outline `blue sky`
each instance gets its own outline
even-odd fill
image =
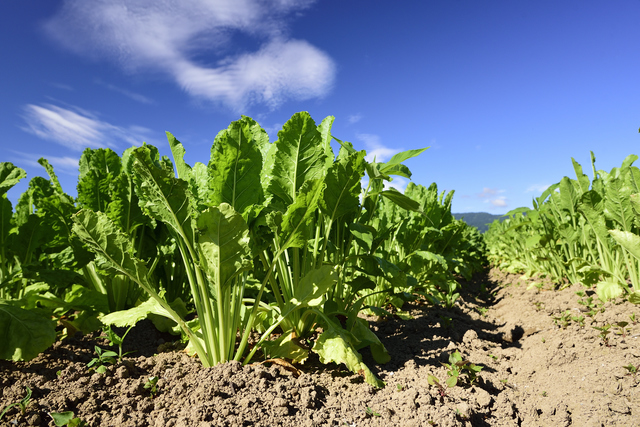
[[[336,117],[332,134],[385,161],[397,151],[430,146],[424,154],[407,162],[418,185],[436,182],[441,190],[455,190],[453,211],[503,213],[520,206],[531,206],[531,199],[566,175],[573,177],[572,156],[591,174],[589,150],[595,151],[599,170],[619,166],[628,154],[640,154],[640,0],[485,1],[229,0],[208,1],[148,0],[28,0],[5,0],[0,6],[0,53],[4,63],[0,70],[0,129],[2,133],[0,161],[9,161],[25,169],[29,178],[45,172],[35,161],[42,156],[52,163],[66,192],[75,196],[78,158],[85,147],[108,147],[120,154],[128,147],[145,141],[158,146],[163,154],[170,155],[164,132],[171,131],[185,146],[187,163],[207,162],[215,134],[243,114],[255,118],[274,140],[282,124],[297,111],[309,111],[317,123],[330,114]],[[8,194],[14,202],[27,185],[26,179]]]

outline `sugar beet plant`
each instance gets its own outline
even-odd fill
[[[234,359],[247,361],[279,325],[283,332],[280,340],[265,346],[270,353],[304,361],[307,351],[295,341],[310,337],[319,324],[323,329],[313,348],[324,362],[345,363],[352,371],[362,373],[370,384],[381,384],[361,360],[358,349],[370,345],[378,362],[388,361],[386,350],[357,313],[362,305],[362,291],[373,286],[369,276],[380,274],[380,269],[368,270],[357,263],[364,255],[351,246],[353,232],[367,225],[358,221],[375,208],[374,202],[365,210],[369,199],[383,197],[416,210],[417,204],[396,190],[384,190],[381,180],[390,180],[390,174],[409,176],[410,172],[401,162],[424,151],[416,150],[398,154],[385,164],[364,162],[364,152],[357,152],[346,142],[337,157],[332,152],[330,131],[333,118],[329,116],[318,127],[307,113],[298,113],[285,124],[275,143],[270,144],[265,131],[250,118],[244,117],[216,135],[209,164],[187,165],[183,160],[184,146],[168,133],[177,175],[168,159],[161,160],[153,148],[145,146],[131,150],[127,172],[132,178],[142,212],[155,222],[165,224],[180,253],[197,315],[196,321],[187,324],[152,282],[146,263],[136,257],[132,238],[105,213],[84,209],[74,216],[74,231],[97,256],[100,269],[115,272],[140,286],[152,297],[145,307],[174,320],[189,338],[192,347],[206,366]],[[264,333],[248,356],[245,351],[251,330],[261,326]],[[375,189],[364,194],[364,206],[359,199],[365,169]],[[110,321],[135,321],[140,317],[125,312],[109,316]],[[242,336],[236,346],[236,331]]]
[[[592,152],[593,181],[583,173],[582,167],[572,158],[577,179],[565,177],[558,183],[551,186],[533,202],[534,209],[520,208],[508,213],[509,218],[501,223],[495,221],[486,235],[490,261],[503,268],[533,273],[540,272],[548,275],[559,283],[581,283],[585,285],[596,285],[597,293],[602,301],[624,295],[632,302],[640,303],[640,170],[632,165],[638,156],[630,155],[623,162],[621,168],[613,168],[609,173],[595,168],[595,157]]]
[[[383,384],[363,363],[359,351],[366,346],[379,364],[390,360],[385,348],[358,313],[394,301],[398,307],[412,292],[432,297],[431,302],[456,301],[454,273],[468,275],[481,265],[482,256],[469,245],[478,239],[469,226],[452,218],[450,211],[451,193],[438,195],[437,187],[409,186],[405,195],[384,185],[398,175],[409,179],[412,172],[402,163],[425,150],[402,151],[385,163],[365,160],[365,153],[331,136],[332,116],[317,125],[307,113],[297,113],[283,127],[276,142],[270,143],[266,132],[253,120],[244,116],[216,135],[208,163],[185,164],[183,144],[167,132],[173,161],[148,144],[126,150],[121,158],[109,149],[85,150],[81,158],[77,200],[63,194],[51,167],[42,160],[52,180],[33,178],[30,188],[21,198],[14,214],[5,194],[25,173],[7,162],[0,167],[0,184],[2,209],[0,322],[6,322],[18,309],[23,317],[37,312],[48,338],[29,351],[18,335],[33,324],[25,317],[17,329],[6,332],[11,351],[0,358],[31,358],[55,340],[55,320],[70,331],[100,329],[97,314],[106,325],[129,326],[148,316],[158,328],[184,334],[205,367],[231,360],[249,361],[259,349],[270,357],[283,357],[302,363],[313,350],[323,363],[342,363],[377,387]],[[24,241],[47,242],[24,250]],[[339,142],[339,152],[335,156],[331,141]],[[248,345],[253,330],[260,335]],[[271,339],[278,328],[279,338]]]

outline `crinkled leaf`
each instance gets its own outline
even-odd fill
[[[290,359],[294,363],[304,363],[308,357],[309,351],[297,344],[295,333],[292,332],[283,334],[274,341],[267,341],[263,343],[261,348],[269,358],[275,358]]]
[[[377,388],[383,388],[385,383],[374,375],[363,361],[361,354],[353,347],[359,343],[358,339],[349,332],[331,323],[328,327],[318,338],[312,350],[319,355],[320,363],[327,364],[333,362],[338,364],[343,363],[352,372],[363,376],[366,382]]]
[[[9,162],[0,162],[0,195],[4,195],[9,189],[16,185],[19,181],[27,176],[26,172],[22,169],[16,166]]]
[[[605,302],[617,298],[623,294],[623,285],[619,283],[614,281],[606,280],[598,283],[596,289],[596,293],[601,301]]]
[[[319,306],[322,302],[323,298],[327,291],[338,279],[338,274],[332,266],[326,265],[319,268],[309,271],[299,282],[291,302],[294,305],[301,305],[312,307]]]
[[[140,207],[146,214],[159,221],[163,222],[192,248],[194,247],[194,227],[193,213],[187,182],[174,176],[172,171],[165,167],[159,167],[152,157],[153,152],[147,145],[134,150],[131,154],[132,177],[136,186],[136,193],[140,201]]]
[[[269,150],[267,162],[272,167],[267,172],[269,180],[268,189],[268,196],[272,196],[284,207],[288,206],[296,200],[298,192],[306,182],[320,179],[324,176],[327,164],[325,151],[322,142],[322,134],[318,131],[315,123],[307,112],[301,112],[293,115],[291,119],[285,123],[282,130],[278,134],[278,139]]]
[[[245,116],[240,120],[231,123],[227,129],[222,131],[216,136],[211,151],[211,158],[208,165],[210,196],[210,201],[212,205],[216,206],[224,202],[229,204],[238,212],[242,214],[252,205],[262,203],[264,199],[261,183],[261,175],[263,167],[263,145],[267,143],[266,132],[252,119]]]
[[[151,298],[139,305],[130,309],[113,312],[106,315],[101,318],[102,323],[106,325],[113,325],[119,327],[126,327],[135,325],[140,321],[149,317],[151,314],[170,319],[175,326],[175,322],[169,312],[153,298]],[[186,316],[187,312],[186,306],[182,300],[178,299],[169,305],[182,317]]]
[[[361,181],[364,175],[364,166],[365,162],[364,158],[365,152],[361,151],[344,158],[340,158],[329,168],[325,179],[326,187],[323,197],[320,204],[323,213],[333,220],[341,217],[348,213],[357,211],[359,207],[359,197],[362,190],[361,185]]]
[[[388,362],[392,359],[385,347],[378,338],[371,330],[366,320],[357,317],[350,332],[361,342],[356,348],[358,350],[368,346],[370,347],[371,353],[376,363],[383,364]]]

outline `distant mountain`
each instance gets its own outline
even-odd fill
[[[486,231],[491,223],[496,219],[504,219],[502,215],[497,215],[491,214],[484,212],[474,212],[470,213],[453,213],[452,215],[457,219],[463,219],[468,224],[477,228],[482,234]]]

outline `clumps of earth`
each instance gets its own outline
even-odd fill
[[[402,308],[412,315],[413,320],[368,318],[372,329],[386,346],[393,360],[378,366],[366,352],[363,359],[387,385],[376,390],[343,366],[319,364],[313,357],[303,365],[290,366],[286,361],[270,361],[243,366],[236,361],[205,369],[200,362],[181,351],[171,335],[160,334],[149,322],[141,322],[126,337],[123,350],[132,352],[100,374],[87,366],[96,355],[95,346],[111,351],[104,336],[97,334],[66,338],[30,362],[0,361],[0,411],[24,398],[27,386],[33,392],[23,411],[19,404],[9,408],[0,421],[1,426],[56,426],[50,414],[71,411],[77,425],[102,426],[210,427],[215,426],[443,426],[640,426],[640,373],[640,327],[633,316],[640,318],[640,308],[623,300],[600,304],[592,291],[575,285],[558,291],[558,286],[544,281],[491,270],[464,284],[465,292],[450,311],[413,301]],[[451,373],[451,354],[459,353],[464,365],[482,367],[475,379],[463,368],[455,386],[445,384]]]

